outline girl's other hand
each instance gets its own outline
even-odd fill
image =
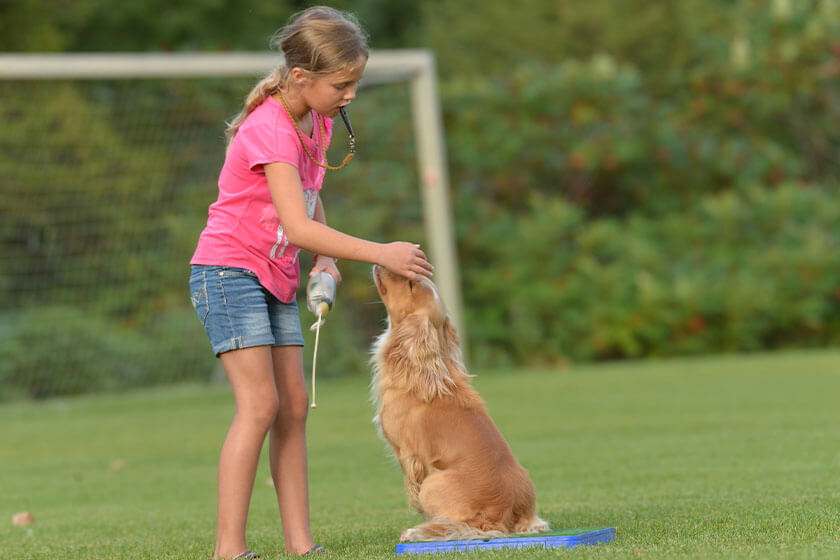
[[[433,276],[434,267],[427,261],[425,253],[420,249],[420,245],[406,242],[392,242],[384,246],[384,250],[381,256],[379,264],[393,272],[414,280],[420,276],[424,276],[430,278]]]
[[[314,260],[314,265],[309,274],[310,277],[319,272],[324,271],[330,274],[338,285],[342,280],[341,275],[336,265],[336,259],[322,255],[317,255]]]

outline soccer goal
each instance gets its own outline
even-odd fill
[[[238,111],[243,98],[254,82],[279,62],[271,53],[165,54],[0,54],[0,111],[5,125],[0,133],[0,398],[15,385],[32,385],[24,391],[36,396],[81,392],[79,387],[50,388],[50,370],[85,369],[69,376],[77,386],[126,387],[157,369],[162,380],[178,379],[166,369],[195,370],[198,357],[181,365],[148,357],[168,354],[160,348],[161,340],[184,346],[182,320],[170,313],[185,281],[182,272],[157,264],[182,259],[198,237],[224,153],[223,122]],[[349,110],[357,134],[358,154],[347,170],[329,175],[327,214],[331,224],[350,232],[389,242],[396,230],[407,240],[421,240],[436,268],[434,276],[463,339],[464,329],[442,124],[434,56],[425,50],[372,51],[361,86],[367,90]],[[389,185],[358,208],[345,207],[346,192],[363,183]],[[349,285],[338,298],[365,300],[373,296]],[[367,132],[365,114],[391,114],[392,127],[372,118]],[[29,356],[19,348],[33,338],[38,340]],[[332,141],[337,153],[346,148],[339,133]],[[135,334],[155,331],[154,342]],[[195,340],[202,353],[207,353],[206,342]],[[100,363],[102,372],[91,371],[90,363]],[[132,348],[130,357],[114,348]],[[155,290],[159,285],[178,286],[168,290]],[[51,348],[48,340],[66,341]],[[407,229],[393,229],[404,222]]]

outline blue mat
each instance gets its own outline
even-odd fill
[[[582,528],[576,529],[559,530],[538,535],[513,536],[504,538],[417,542],[400,543],[396,545],[396,554],[440,553],[457,551],[462,552],[476,550],[491,549],[535,547],[549,548],[572,547],[582,545],[592,545],[613,542],[616,537],[614,528]]]

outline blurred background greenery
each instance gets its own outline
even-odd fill
[[[799,347],[825,347],[840,344],[840,0],[524,0],[513,5],[499,0],[347,0],[322,2],[357,14],[376,48],[429,48],[437,56],[470,359],[474,365],[526,365]],[[236,113],[253,80],[94,81],[93,83],[0,81],[0,400],[123,388],[211,376],[215,361],[188,300],[188,260],[216,191],[215,180],[223,159],[222,122]],[[309,2],[209,0],[118,2],[114,0],[29,0],[0,3],[0,50],[7,52],[264,51],[273,32]],[[364,88],[352,110],[361,152],[348,169],[328,175],[324,197],[330,224],[351,234],[382,240],[423,240],[407,86],[397,84]],[[365,265],[344,263],[345,282],[324,336],[319,373],[367,375],[366,348],[384,320]],[[152,133],[173,130],[163,141]]]

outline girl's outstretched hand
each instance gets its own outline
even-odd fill
[[[427,260],[424,252],[420,249],[420,245],[406,242],[393,242],[385,245],[380,260],[378,264],[394,272],[410,279],[415,280],[420,276],[432,277],[434,268]]]

